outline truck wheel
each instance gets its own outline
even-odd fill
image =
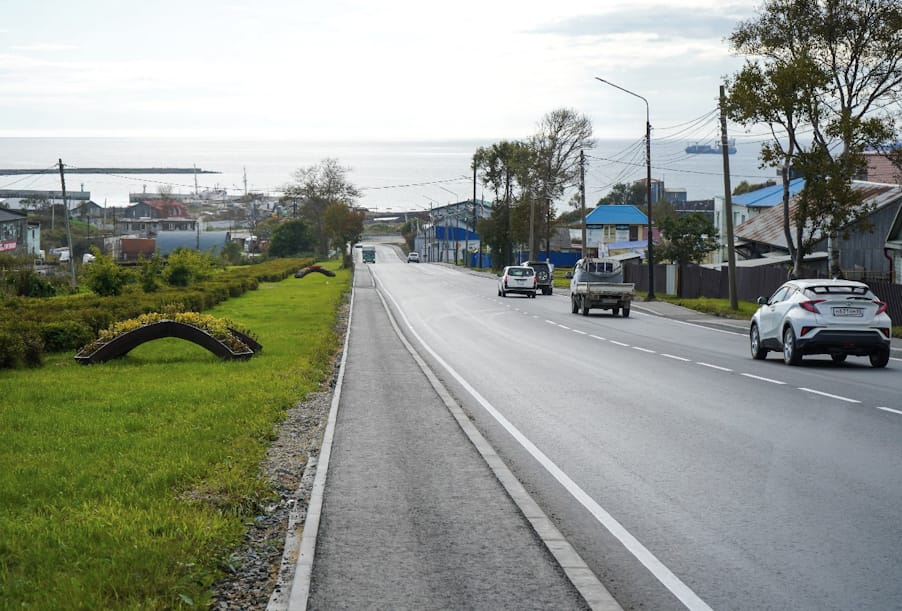
[[[578,311],[579,307],[577,301],[575,297],[571,295],[571,313],[575,315]]]
[[[589,307],[589,303],[587,299],[583,299],[582,302],[582,315],[584,316],[588,316],[590,308]]]
[[[620,308],[618,307],[613,307],[612,310],[612,315],[616,317],[617,316],[620,314]]]
[[[624,307],[622,311],[622,315],[624,318],[628,318],[630,313],[630,308],[628,307]]]

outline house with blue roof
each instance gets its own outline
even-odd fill
[[[611,247],[616,244],[620,252],[637,252],[644,257],[648,236],[647,231],[648,217],[635,206],[631,205],[600,205],[586,216],[587,234],[587,250],[591,256],[596,256],[600,253],[617,254],[611,251]]]

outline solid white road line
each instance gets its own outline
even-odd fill
[[[393,296],[388,295],[410,332],[430,355],[528,452],[555,479],[605,528],[677,598],[690,610],[711,611],[710,606],[682,581],[649,550],[590,496],[546,455],[509,421],[465,379],[432,349],[415,330]]]
[[[902,411],[886,407],[877,407],[877,409],[884,411],[902,415]]]

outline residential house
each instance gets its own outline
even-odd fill
[[[617,254],[611,250],[621,252],[637,252],[644,257],[648,238],[648,217],[634,205],[599,205],[586,216],[587,237],[586,241],[587,251],[591,257],[606,254]]]
[[[97,226],[104,222],[105,209],[91,200],[80,203],[71,210],[72,216],[79,220],[92,225]]]
[[[739,195],[730,197],[734,231],[739,226],[763,212],[779,206],[783,201],[783,183],[765,187]],[[714,201],[714,215],[713,222],[718,232],[722,246],[714,260],[727,261],[728,257],[726,245],[727,241],[727,220],[725,212],[725,200],[723,196],[715,196]],[[790,181],[789,186],[790,198],[801,191],[804,186],[804,179],[797,178]]]
[[[116,228],[117,233],[147,237],[155,235],[163,231],[183,231],[196,232],[198,228],[197,220],[187,216],[187,208],[183,203],[176,200],[150,200],[137,203],[124,209],[121,217],[117,219]]]
[[[874,206],[867,219],[870,228],[850,227],[848,237],[839,236],[837,247],[840,254],[839,261],[840,269],[845,277],[869,279],[888,278],[890,271],[890,260],[885,254],[887,237],[902,205],[902,186],[873,183],[853,180],[853,188],[860,191],[865,205]],[[735,228],[736,250],[738,256],[749,259],[754,258],[785,255],[789,253],[784,230],[782,206],[771,206]],[[812,249],[812,253],[829,252],[831,239],[825,235],[817,235]],[[790,218],[795,217],[797,201],[794,197],[790,204]],[[791,222],[790,231],[795,236],[795,224]],[[812,271],[827,272],[819,266]]]
[[[894,184],[902,184],[902,169],[892,163],[892,161],[885,155],[875,151],[869,151],[865,153],[865,158],[867,162],[867,168],[863,180],[879,183]]]
[[[897,284],[902,284],[902,206],[897,211],[886,237],[884,248],[885,254],[890,263],[890,282]]]

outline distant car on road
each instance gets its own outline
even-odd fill
[[[407,263],[412,263],[410,262],[419,263],[420,261],[420,257],[418,252],[410,252],[407,256]]]
[[[525,266],[508,266],[503,269],[501,274],[498,278],[498,295],[502,297],[506,297],[508,293],[515,293],[524,294],[528,297],[535,298],[537,290],[537,279],[535,269]]]
[[[865,283],[845,280],[800,279],[784,283],[769,298],[761,297],[757,300],[760,306],[752,317],[749,334],[751,356],[756,359],[765,359],[768,351],[782,351],[784,362],[789,365],[799,365],[804,355],[829,354],[835,363],[843,363],[848,356],[868,356],[872,367],[881,368],[886,366],[890,357],[891,320],[886,312],[887,304],[880,300]]]
[[[524,266],[532,267],[535,270],[537,279],[537,286],[543,295],[549,295],[553,293],[553,268],[551,264],[547,262],[533,261],[528,261],[523,263]]]

